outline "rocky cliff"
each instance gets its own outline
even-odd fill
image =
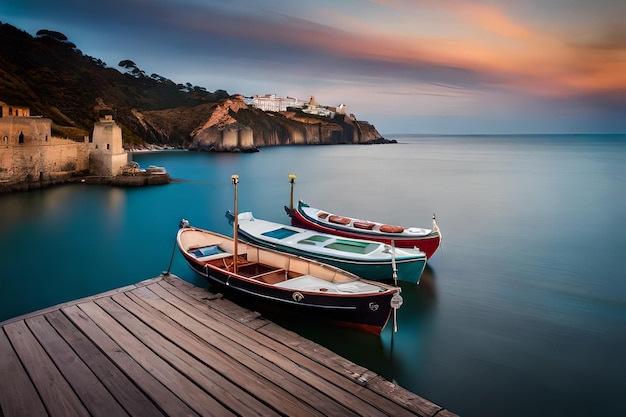
[[[220,102],[208,109],[205,121],[191,132],[188,148],[192,150],[225,152],[238,151],[254,151],[261,147],[283,145],[340,144],[363,144],[387,142],[369,122],[353,120],[342,115],[329,118],[307,114],[299,110],[280,112],[265,112],[247,105],[241,96],[233,96]]]
[[[371,124],[341,116],[330,119],[296,111],[276,113],[266,112],[246,106],[241,96],[231,96],[224,90],[207,91],[204,87],[176,83],[157,74],[148,75],[129,60],[122,60],[117,66],[126,69],[125,74],[108,66],[98,58],[85,55],[61,33],[40,30],[35,37],[10,25],[0,23],[0,101],[15,106],[29,107],[31,115],[39,115],[52,119],[52,135],[81,141],[92,130],[94,122],[104,115],[113,113],[116,122],[121,126],[125,149],[150,148],[188,148],[196,150],[231,151],[250,151],[267,146],[297,144],[375,143],[385,141]]]

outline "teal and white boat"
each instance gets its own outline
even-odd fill
[[[346,238],[288,225],[257,219],[249,212],[243,212],[238,214],[238,234],[240,239],[259,246],[293,254],[335,266],[367,279],[379,281],[396,279],[418,284],[427,260],[426,254],[416,248],[396,248],[391,245],[379,242],[357,239]],[[230,210],[225,214],[230,221],[234,222],[234,214]],[[396,277],[394,277],[394,266],[396,270]]]

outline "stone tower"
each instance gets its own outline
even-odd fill
[[[107,115],[94,124],[92,139],[90,146],[89,167],[91,175],[102,176],[112,176],[116,175],[120,172],[120,168],[128,164],[130,160],[130,155],[123,149],[122,138],[122,132],[120,126],[116,124],[111,115]]]

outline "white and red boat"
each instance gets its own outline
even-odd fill
[[[285,210],[290,217],[292,225],[339,236],[376,241],[394,245],[400,248],[417,248],[426,254],[427,258],[431,257],[440,246],[442,236],[434,215],[432,219],[432,229],[398,226],[333,214],[327,211],[311,207],[303,201],[299,201],[297,206],[292,208],[285,206]]]

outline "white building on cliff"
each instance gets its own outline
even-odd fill
[[[267,94],[265,95],[256,95],[246,100],[246,104],[247,104],[264,111],[275,111],[273,112],[286,111],[290,107],[300,108],[306,104],[306,102],[297,98],[287,97],[277,97],[276,94]]]
[[[337,114],[352,120],[356,120],[353,114],[346,115],[346,109],[344,103],[334,107],[320,105],[313,95],[308,101],[287,97],[279,97],[274,94],[267,94],[265,95],[256,95],[250,98],[246,98],[245,103],[264,111],[286,111],[290,108],[299,108],[305,113],[325,117],[334,118]]]

